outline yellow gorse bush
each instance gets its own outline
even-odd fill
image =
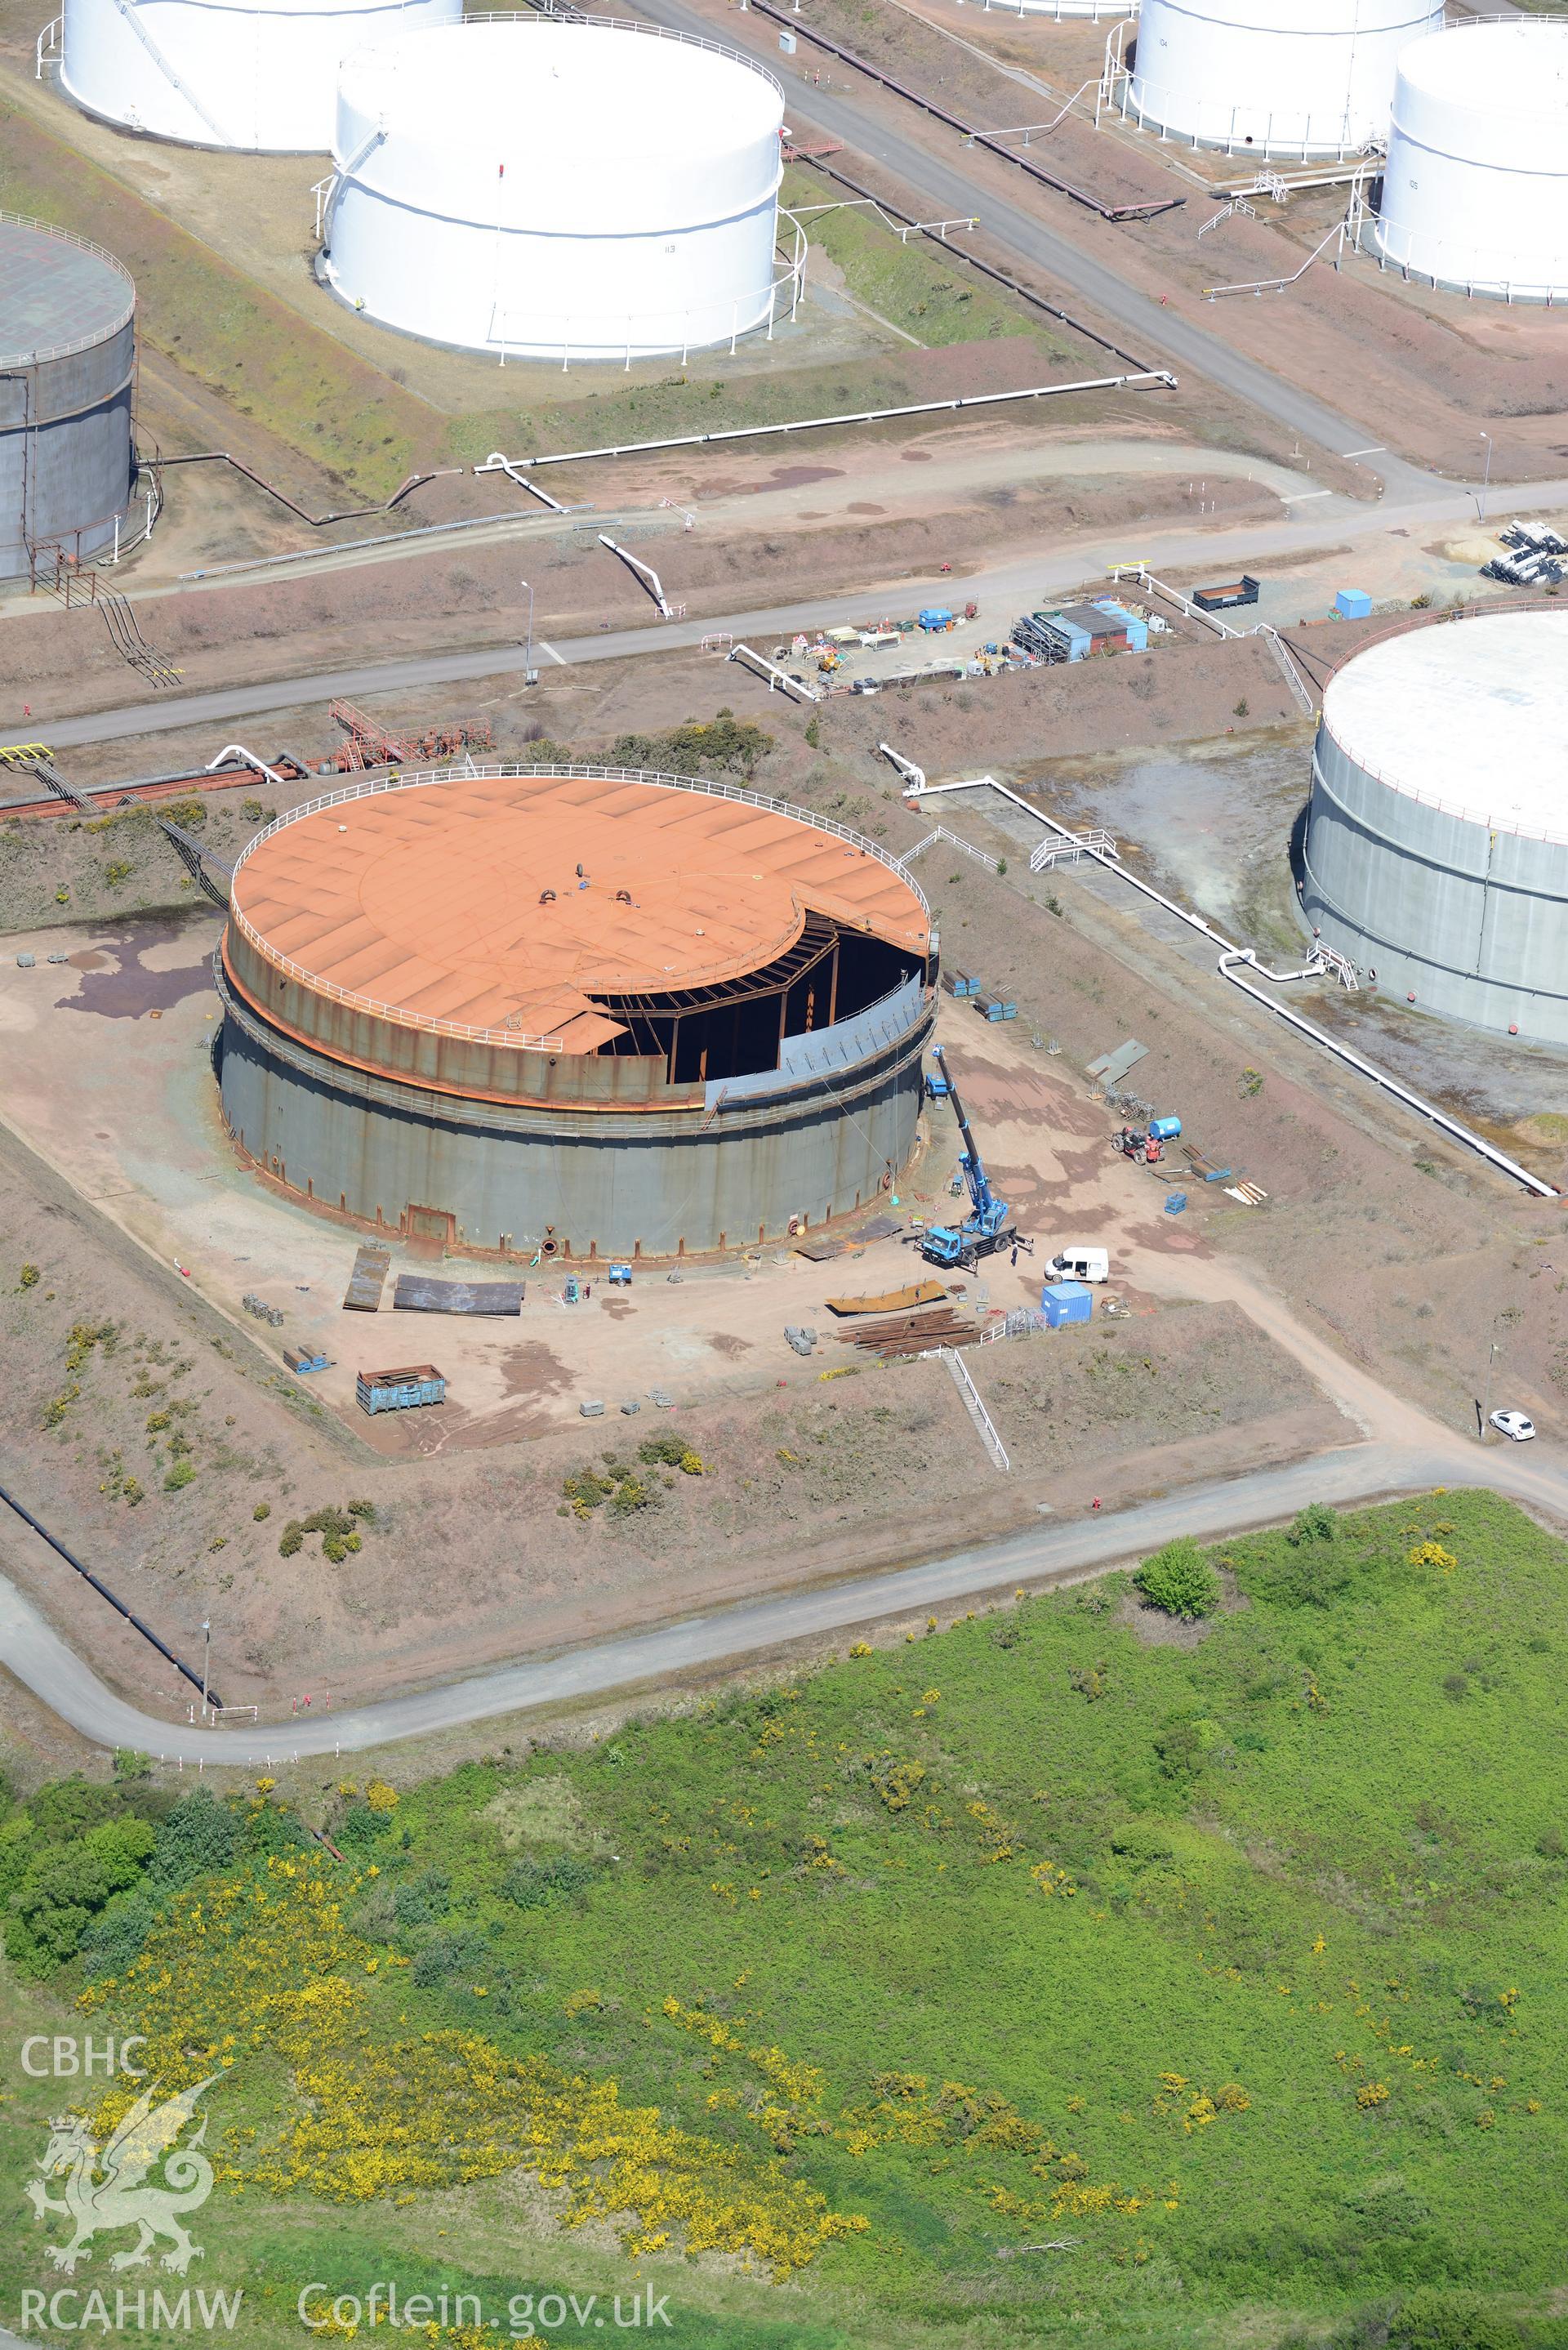
[[[825,2244],[865,2229],[865,2220],[831,2211],[825,2198],[780,2165],[665,2124],[655,2107],[622,2106],[618,2083],[566,2073],[540,2056],[508,2057],[478,2033],[451,2029],[386,2042],[373,2030],[373,1949],[347,1925],[343,1907],[359,1881],[334,1882],[317,1855],[271,1858],[263,1869],[177,1896],[123,1978],[93,1985],[80,2002],[89,2011],[107,2005],[146,2039],[145,2066],[169,2093],[264,2052],[289,2068],[295,2104],[277,2132],[257,2146],[219,2145],[213,2168],[234,2190],[305,2191],[348,2202],[416,2188],[439,2189],[524,2167],[567,2199],[561,2220],[568,2229],[597,2218],[616,2224],[633,2252],[680,2241],[689,2254],[711,2250],[740,2256],[781,2278],[808,2262]],[[131,2089],[114,2089],[103,2100],[98,2126],[111,2127],[131,2103]],[[762,2050],[758,2071],[788,2066],[780,2051]]]

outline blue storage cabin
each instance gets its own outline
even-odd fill
[[[1372,599],[1366,592],[1350,588],[1343,588],[1337,592],[1335,598],[1335,610],[1342,617],[1361,619],[1372,617]]]
[[[1112,598],[1096,598],[1095,608],[1106,614],[1125,629],[1127,645],[1130,650],[1147,651],[1148,645],[1148,626],[1147,618],[1131,610]]]
[[[1088,1323],[1092,1317],[1093,1302],[1091,1289],[1080,1283],[1064,1282],[1045,1284],[1042,1290],[1041,1305],[1048,1328],[1054,1329],[1073,1325]]]

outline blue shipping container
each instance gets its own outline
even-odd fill
[[[1360,619],[1370,618],[1372,611],[1372,598],[1366,591],[1345,588],[1336,592],[1335,608],[1340,616]]]
[[[1087,1323],[1092,1319],[1093,1302],[1091,1290],[1082,1284],[1064,1282],[1044,1285],[1041,1296],[1041,1308],[1045,1316],[1047,1327],[1054,1329],[1071,1325]]]

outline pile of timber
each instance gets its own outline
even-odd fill
[[[981,1326],[970,1315],[961,1314],[949,1305],[931,1309],[898,1315],[857,1326],[836,1333],[838,1343],[853,1346],[886,1360],[913,1357],[940,1347],[961,1347],[974,1343],[981,1334]]]

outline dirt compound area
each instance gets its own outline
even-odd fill
[[[0,1448],[7,1477],[177,1650],[212,1616],[228,1699],[268,1712],[409,1686],[492,1659],[856,1567],[900,1562],[1033,1521],[1355,1441],[1362,1427],[1338,1391],[1367,1375],[1463,1428],[1490,1346],[1497,1389],[1549,1421],[1568,1387],[1568,1281],[1556,1271],[1562,1210],[1530,1205],[1345,1084],[1119,906],[938,857],[928,868],[950,955],[1017,996],[1019,1020],[995,1027],[944,1000],[942,1031],[992,1171],[1038,1254],[991,1262],[951,1302],[980,1328],[1037,1295],[1041,1257],[1068,1240],[1107,1246],[1124,1315],[1074,1331],[1001,1340],[967,1357],[1015,1465],[998,1476],[940,1362],[875,1364],[837,1340],[827,1295],[878,1293],[910,1276],[911,1251],[890,1237],[816,1264],[783,1246],[564,1302],[560,1284],[529,1273],[522,1316],[502,1325],[341,1310],[355,1235],[266,1191],[234,1164],[215,1118],[209,920],[87,926],[62,963],[0,972],[7,1063],[0,1298],[16,1399]],[[1248,1200],[1189,1177],[1185,1211],[1168,1214],[1166,1175],[1118,1159],[1087,1062],[1128,1039],[1147,1045],[1131,1083],[1181,1118],[1195,1146],[1253,1186]],[[179,1705],[172,1680],[39,1545],[6,1535],[4,1565],[80,1637],[137,1695]],[[349,1399],[368,1354],[438,1361],[452,1384],[446,1407],[373,1426]],[[905,1219],[948,1210],[957,1132],[939,1106],[898,1193]],[[641,1488],[635,1508],[578,1507],[583,1471],[616,1467]],[[360,1534],[359,1548],[323,1559],[324,1531],[295,1523],[336,1510]],[[335,1367],[310,1379],[286,1371],[282,1346],[316,1342]],[[868,795],[864,816],[898,841],[920,817]],[[820,1333],[806,1360],[784,1343],[786,1321]],[[642,1461],[639,1448],[675,1432],[681,1459]],[[247,1290],[283,1312],[278,1329],[245,1314]]]
[[[975,1375],[1017,1463],[999,1479],[940,1363],[875,1364],[836,1340],[826,1295],[880,1291],[911,1274],[911,1253],[887,1240],[816,1264],[782,1249],[670,1281],[654,1273],[565,1306],[559,1283],[530,1277],[522,1317],[499,1325],[341,1310],[353,1238],[265,1193],[227,1161],[210,1104],[206,970],[191,934],[102,941],[49,975],[53,1000],[21,1007],[9,972],[3,995],[16,1132],[0,1147],[3,1315],[16,1402],[0,1446],[12,1490],[33,1491],[47,1461],[47,1519],[177,1650],[213,1616],[228,1703],[256,1701],[268,1712],[402,1686],[490,1658],[878,1561],[893,1562],[1112,1492],[1120,1498],[1347,1440],[1354,1431],[1300,1365],[1226,1299],[1182,1297],[1181,1260],[1201,1243],[1160,1216],[1154,1195],[1103,1147],[1103,1119],[1071,1071],[1015,1037],[954,1030],[954,1061],[1041,1249],[1089,1225],[1116,1246],[1127,1315],[1066,1336],[1005,1339],[973,1354]],[[128,1688],[177,1705],[180,1691],[40,1545],[5,1536],[0,1559],[60,1620],[86,1632]],[[372,1424],[350,1400],[357,1363],[434,1357],[452,1382],[445,1408]],[[978,1328],[1038,1294],[1038,1266],[1002,1260],[954,1287]],[[945,1202],[958,1143],[950,1112],[935,1110],[902,1208]],[[574,1509],[571,1480],[613,1458],[635,1469],[648,1498],[630,1514]],[[359,1549],[324,1565],[319,1530],[289,1545],[290,1522],[365,1503]],[[281,1345],[305,1338],[329,1348],[337,1372],[297,1380],[282,1367]],[[641,1461],[639,1448],[674,1433],[701,1466]],[[282,1330],[256,1325],[239,1304],[245,1288],[284,1308]],[[786,1320],[819,1329],[818,1353],[803,1361],[783,1341]],[[576,1407],[590,1392],[608,1400],[605,1418],[585,1422]],[[435,1557],[466,1562],[462,1577],[431,1575]]]

